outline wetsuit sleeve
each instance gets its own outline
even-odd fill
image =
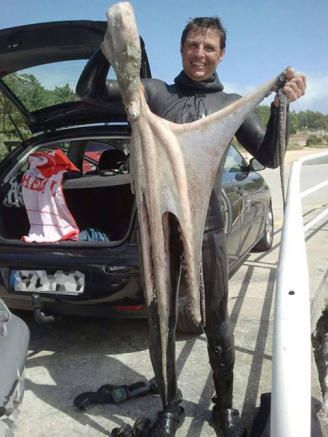
[[[110,65],[99,47],[93,54],[87,63],[80,77],[76,87],[76,94],[83,100],[88,102],[97,104],[120,99],[120,91],[116,81],[106,80]]]
[[[279,109],[272,102],[270,117],[265,131],[257,116],[254,112],[249,115],[243,124],[239,129],[236,134],[237,139],[245,148],[250,153],[259,161],[264,165],[271,168],[275,168],[280,165],[279,152]]]

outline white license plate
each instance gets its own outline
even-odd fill
[[[74,296],[83,294],[85,287],[85,274],[79,271],[68,271],[58,270],[51,273],[44,270],[11,270],[9,285],[11,290],[16,292],[37,293],[42,293],[60,295],[70,295]]]

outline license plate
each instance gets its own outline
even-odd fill
[[[50,273],[49,271],[41,270],[12,270],[10,276],[9,284],[10,286],[10,290],[16,292],[37,293],[41,293],[57,295],[69,295],[76,296],[84,293],[85,286],[85,274],[79,271],[70,271],[58,270]]]

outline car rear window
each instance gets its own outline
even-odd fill
[[[34,67],[26,69],[7,75],[2,79],[5,83],[30,112],[58,104],[80,100],[75,91],[77,82],[86,62],[85,60],[76,60],[70,61],[58,62]],[[111,68],[110,76],[114,74]],[[114,77],[108,77],[113,79]]]

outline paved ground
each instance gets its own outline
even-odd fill
[[[73,398],[83,391],[96,389],[104,383],[123,384],[153,376],[147,349],[147,327],[144,321],[107,322],[103,320],[63,319],[59,323],[42,327],[35,324],[30,316],[24,315],[31,329],[31,343],[26,372],[26,392],[19,419],[16,437],[67,437],[82,436],[99,437],[108,435],[108,430],[126,421],[132,423],[137,416],[146,414],[153,416],[160,407],[159,399],[155,396],[137,399],[121,405],[108,405],[95,407],[84,413],[77,412],[72,405]],[[230,282],[229,306],[234,327],[236,345],[235,406],[239,408],[246,424],[250,424],[259,401],[260,394],[271,390],[272,328],[274,293],[274,281],[276,272],[280,234],[280,223],[281,207],[278,199],[276,205],[277,223],[273,250],[266,254],[252,254]],[[211,404],[212,384],[204,336],[189,338],[179,337],[177,343],[177,365],[180,387],[184,394],[184,405],[186,412],[186,420],[177,435],[181,437],[215,436],[214,432],[209,423],[209,409]],[[327,294],[328,286],[324,280],[328,263],[328,226],[326,222],[311,230],[307,238],[311,258],[310,269],[313,294],[320,290]],[[319,398],[320,393],[314,368],[313,377],[313,394]],[[278,173],[271,173],[268,179],[277,180]],[[277,187],[273,195],[278,198]]]

